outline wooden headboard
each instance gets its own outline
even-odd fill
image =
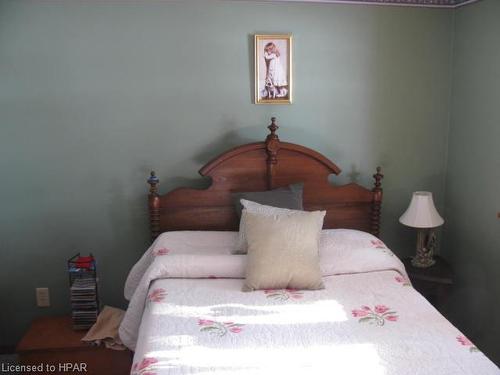
[[[380,166],[373,176],[375,180],[374,186],[371,190],[354,183],[338,186],[332,185],[327,179],[332,173],[337,175],[342,171],[334,163],[319,153],[303,146],[280,141],[276,132],[278,128],[274,116],[269,127],[270,133],[264,142],[250,143],[231,149],[209,162],[199,170],[200,175],[211,177],[212,183],[208,189],[177,188],[163,195],[158,194],[159,179],[153,171],[148,181],[150,185],[149,196],[149,209],[152,238],[154,239],[162,232],[176,230],[230,230],[237,231],[239,220],[236,214],[231,196],[232,192],[264,191],[298,182],[304,182],[304,192],[303,201],[305,210],[327,210],[323,228],[347,228],[363,230],[379,236],[382,195]]]

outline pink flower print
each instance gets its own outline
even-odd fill
[[[472,353],[475,352],[479,352],[479,350],[466,336],[462,335],[461,335],[456,337],[457,341],[463,346],[469,347],[469,351]]]
[[[243,329],[241,328],[245,325],[231,322],[227,322],[223,324],[230,332],[234,333],[238,333],[242,332]]]
[[[151,358],[145,357],[140,363],[138,367],[138,370],[143,370],[158,362],[159,361],[155,358]]]
[[[303,292],[296,289],[285,289],[285,290],[289,295],[292,299],[302,299],[303,297]]]
[[[363,317],[368,315],[369,313],[367,311],[363,310],[352,310],[352,313],[353,317]]]
[[[145,357],[142,361],[133,365],[131,375],[156,375],[156,372],[150,371],[154,369],[154,365],[159,361],[155,358],[151,357]]]
[[[466,337],[462,335],[463,336],[457,336],[457,341],[458,341],[464,346],[470,346],[474,344]]]
[[[242,327],[245,325],[227,321],[229,322],[219,322],[212,320],[202,319],[198,319],[198,323],[201,332],[206,332],[220,337],[224,336],[229,332],[238,334],[243,331]]]
[[[199,319],[198,321],[198,325],[203,326],[211,325],[215,323],[214,322],[213,320]]]
[[[304,298],[303,297],[303,292],[295,289],[283,289],[279,290],[269,289],[268,290],[264,290],[264,292],[267,296],[266,297],[281,301],[285,301],[291,299],[295,299],[295,300]]]
[[[161,256],[166,255],[170,253],[170,249],[163,247],[164,248],[160,248],[153,251],[153,255],[156,257],[157,256]]]
[[[375,308],[374,307],[376,313],[381,314],[382,314],[388,311],[390,309],[387,306],[383,305],[376,305]]]
[[[365,305],[360,307],[362,309],[356,309],[352,310],[353,317],[359,318],[359,323],[364,323],[375,324],[379,326],[383,326],[386,321],[395,322],[398,320],[398,316],[397,316],[395,311],[391,311],[390,308],[384,305],[376,305],[373,309]]]
[[[405,277],[401,276],[397,275],[399,276],[395,276],[395,278],[396,282],[400,283],[404,286],[410,286],[410,282]]]
[[[373,247],[380,249],[385,249],[387,248],[385,244],[380,240],[371,240],[371,243]]]
[[[167,294],[167,293],[165,290],[161,288],[156,288],[158,289],[154,289],[148,296],[148,299],[152,302],[161,302],[166,298]]]

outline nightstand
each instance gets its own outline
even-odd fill
[[[63,316],[61,317],[43,317],[34,320],[31,326],[18,345],[16,350],[19,357],[19,364],[24,365],[34,365],[43,367],[40,372],[36,367],[36,374],[74,374],[99,375],[103,374],[110,375],[129,375],[132,362],[132,354],[129,350],[119,351],[108,349],[102,346],[91,346],[80,341],[86,331],[73,331],[71,317]],[[86,368],[74,369],[63,368],[65,363],[84,365]]]
[[[453,271],[449,263],[443,258],[439,256],[435,256],[434,258],[436,262],[433,266],[426,268],[419,268],[412,266],[410,257],[402,259],[409,277],[414,287],[431,303],[439,310],[443,313],[453,282]]]

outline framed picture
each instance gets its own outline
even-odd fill
[[[292,36],[288,34],[283,35],[255,35],[255,104],[290,104],[292,100]]]

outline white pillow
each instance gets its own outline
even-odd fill
[[[247,211],[248,213],[255,214],[272,217],[285,216],[289,216],[299,212],[303,212],[305,211],[287,209],[274,207],[257,203],[249,200],[241,199],[240,201],[243,207],[243,211]],[[245,230],[245,226],[246,222],[245,215],[242,215],[241,217],[239,229],[239,235],[235,250],[234,249],[233,254],[246,254],[248,245],[247,246],[247,242]]]

